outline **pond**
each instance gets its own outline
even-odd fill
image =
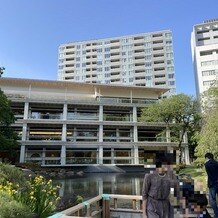
[[[60,195],[61,196],[72,194],[83,196],[84,200],[87,200],[101,194],[112,194],[135,195],[141,195],[143,183],[144,173],[89,173],[82,176],[76,176],[72,178],[63,179],[59,179],[53,180],[57,183],[61,184]]]

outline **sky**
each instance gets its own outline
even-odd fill
[[[58,52],[58,46],[65,43],[86,40],[105,38],[170,29],[173,34],[174,60],[175,64],[177,93],[183,93],[195,96],[195,91],[194,74],[192,62],[190,41],[193,25],[201,23],[205,20],[218,18],[218,0],[0,0],[0,66],[7,68],[2,76],[7,77],[39,79],[53,80],[57,80]]]

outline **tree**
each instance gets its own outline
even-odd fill
[[[4,73],[5,68],[4,67],[0,67],[0,78],[1,78],[3,73]]]
[[[203,124],[200,132],[197,136],[198,140],[198,145],[195,150],[195,153],[197,157],[196,162],[201,166],[204,162],[204,156],[206,152],[210,152],[214,154],[215,158],[218,158],[218,85],[217,83],[212,86],[204,93],[202,97],[203,99]]]
[[[13,124],[15,120],[14,116],[12,112],[10,102],[7,98],[6,96],[0,88],[0,152],[7,152],[11,158],[14,154],[19,145],[17,141],[18,137],[16,133],[11,126],[11,124]]]
[[[199,104],[197,100],[190,96],[183,94],[178,94],[165,99],[163,99],[154,104],[153,104],[148,107],[143,109],[141,116],[141,121],[156,122],[165,122],[167,126],[171,132],[171,135],[178,144],[179,154],[179,158],[180,164],[182,161],[182,144],[185,133],[190,133],[198,128],[201,118],[199,111]]]

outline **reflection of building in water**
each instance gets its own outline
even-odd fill
[[[165,124],[161,123],[142,123],[139,119],[141,109],[151,104],[156,102],[161,94],[167,91],[167,89],[130,86],[107,85],[52,81],[20,79],[4,78],[0,78],[0,84],[1,88],[12,102],[12,109],[15,114],[17,119],[14,128],[20,136],[20,162],[33,162],[41,164],[43,166],[82,166],[109,164],[116,165],[139,165],[143,166],[145,162],[152,165],[156,157],[156,151],[173,151],[175,159],[176,143],[171,142],[170,137],[170,133]],[[166,130],[166,135],[159,134]],[[185,151],[187,156],[187,148]]]
[[[118,173],[114,174],[94,174],[87,177],[83,177],[70,179],[57,180],[56,182],[60,184],[61,186],[60,192],[60,196],[63,196],[70,193],[74,193],[74,194],[83,196],[85,198],[96,197],[94,196],[105,194],[118,194],[137,195],[141,195],[142,186],[143,182],[144,174],[139,174],[137,178],[135,175],[121,174]]]

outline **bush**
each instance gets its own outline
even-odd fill
[[[29,186],[28,185],[28,190],[24,190],[23,192],[19,192],[17,200],[21,202],[26,205],[28,205],[32,212],[36,214],[41,218],[45,218],[49,216],[55,210],[58,199],[59,201],[58,192],[59,187],[58,186],[54,187],[52,183],[52,180],[46,181],[45,177],[39,176],[38,176],[33,179],[32,179],[28,182]]]
[[[0,193],[0,217],[3,218],[28,218],[32,217],[32,214],[30,210],[27,206],[22,204],[23,203],[17,202],[17,201],[13,199],[13,197],[9,195],[6,191],[1,190]]]
[[[7,184],[5,183],[10,182],[16,186],[19,185],[21,187],[22,187],[26,186],[26,182],[27,182],[25,177],[22,171],[19,169],[11,165],[7,164],[0,163],[0,184]]]
[[[185,168],[186,168],[186,164],[182,163],[178,164],[177,164],[175,168],[176,173],[179,173],[179,171]]]

